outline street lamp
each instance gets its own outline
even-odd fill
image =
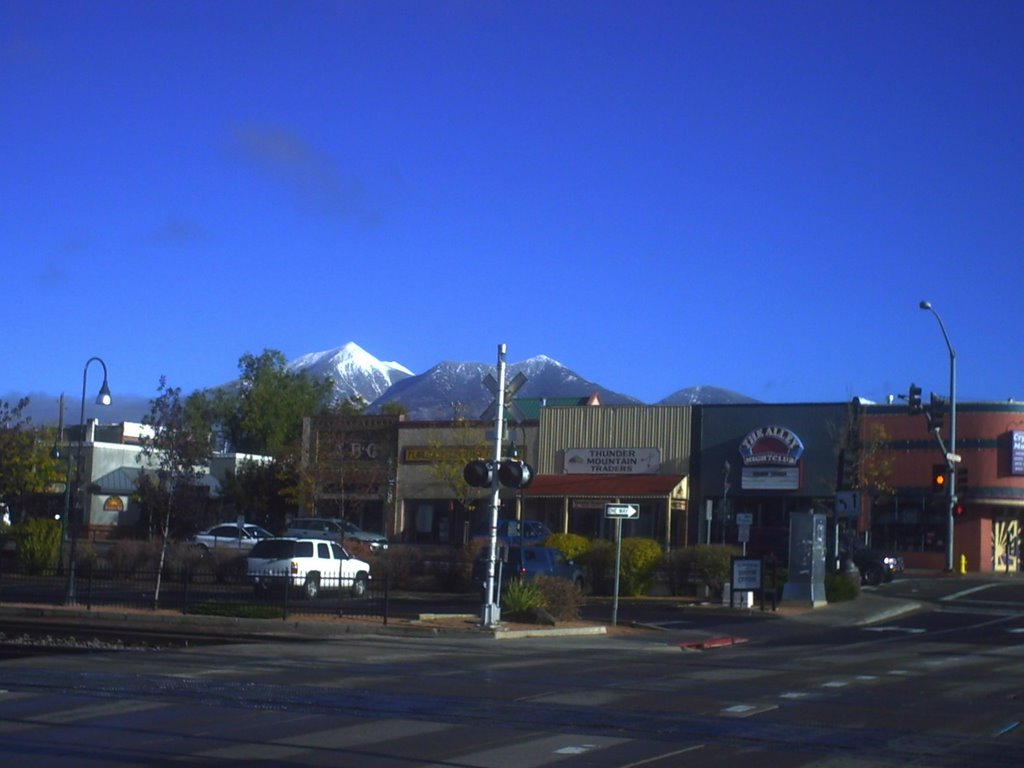
[[[920,301],[919,309],[931,312],[936,318],[948,349],[950,364],[950,405],[949,438],[945,459],[946,464],[949,470],[948,497],[947,536],[947,557],[946,570],[952,572],[954,568],[954,521],[957,498],[956,493],[956,420],[957,409],[956,390],[956,352],[951,343],[941,317],[928,301]]]
[[[81,482],[84,442],[85,444],[85,402],[88,370],[91,363],[98,362],[103,369],[103,381],[96,400],[97,404],[106,406],[110,405],[112,399],[108,383],[108,377],[106,365],[102,359],[94,356],[87,360],[83,369],[83,379],[79,429],[80,427],[79,446],[75,474],[75,507],[70,519],[71,533],[71,545],[69,559],[69,571],[65,603],[70,604],[76,603],[76,586],[75,582],[77,537],[79,525],[83,515],[83,506]]]

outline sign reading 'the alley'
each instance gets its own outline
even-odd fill
[[[568,474],[648,474],[657,473],[660,467],[660,451],[656,448],[571,448],[564,451],[564,472]]]

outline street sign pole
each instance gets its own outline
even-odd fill
[[[639,515],[639,507],[635,504],[627,504],[616,503],[605,505],[605,519],[615,519],[616,525],[616,554],[612,619],[612,624],[617,626],[617,619],[619,596],[621,553],[622,523],[623,519],[637,519]]]
[[[617,627],[617,619],[619,598],[620,578],[621,552],[622,517],[615,518],[616,526],[616,558],[614,584],[613,611],[612,612],[612,625]]]

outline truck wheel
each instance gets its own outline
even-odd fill
[[[882,583],[884,576],[882,567],[876,563],[871,563],[865,567],[862,576],[864,583],[871,586],[877,586]]]
[[[357,597],[364,597],[368,591],[368,579],[366,573],[358,573],[354,579],[352,584],[351,591],[352,596]]]
[[[303,596],[307,599],[314,599],[318,596],[320,584],[318,574],[308,574],[302,589]]]

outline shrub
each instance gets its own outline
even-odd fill
[[[673,584],[680,586],[693,583],[703,586],[710,594],[720,593],[725,582],[731,579],[731,558],[739,554],[737,548],[728,546],[700,544],[674,551],[665,557],[665,565],[669,568]]]
[[[858,581],[853,580],[845,573],[841,571],[834,571],[826,573],[824,581],[827,602],[841,602],[856,599],[860,593],[860,586]]]
[[[583,594],[571,582],[565,579],[540,575],[534,581],[541,593],[543,601],[542,605],[555,620],[575,620],[580,618],[582,610]]]
[[[375,555],[372,561],[368,560],[371,564],[371,569],[374,579],[382,579],[386,577],[391,588],[407,589],[413,586],[414,578],[419,572],[421,568],[421,555],[418,549],[414,547],[399,545],[392,545],[386,552]]]
[[[567,533],[555,533],[545,539],[544,546],[552,547],[560,550],[567,560],[582,562],[591,548],[591,541],[583,535]]]
[[[591,542],[589,549],[579,558],[578,562],[585,570],[591,591],[595,594],[612,594],[614,586],[615,550],[614,543],[604,539],[598,539]]]
[[[540,608],[545,608],[544,601],[544,595],[537,581],[524,581],[520,579],[515,579],[507,582],[502,586],[501,604],[506,613],[512,616],[525,616],[531,609]]]
[[[107,551],[106,557],[113,571],[127,575],[133,574],[140,569],[145,567],[148,558],[146,542],[134,540],[117,540]]]
[[[621,540],[620,577],[620,591],[631,596],[640,596],[646,594],[653,582],[655,574],[662,559],[662,551],[658,542],[653,539],[637,537],[628,537]]]
[[[40,572],[56,568],[60,552],[61,530],[56,521],[49,519],[33,518],[13,526],[12,530],[16,543],[18,560],[32,572]]]

